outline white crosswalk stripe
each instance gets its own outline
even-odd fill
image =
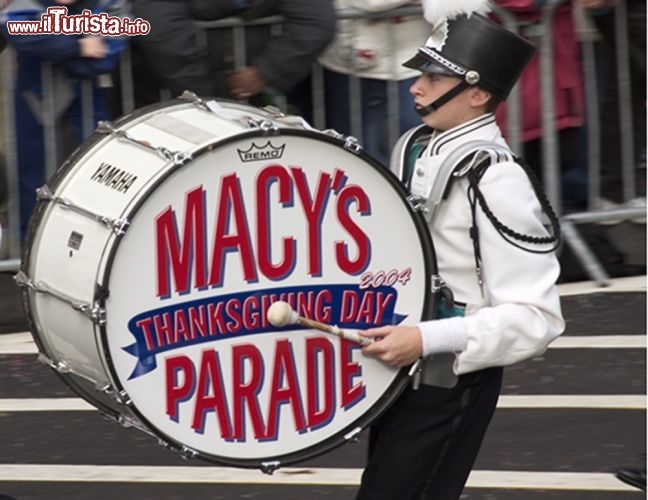
[[[640,395],[501,395],[497,404],[498,409],[535,409],[548,408],[593,409],[642,410],[646,409],[646,396]],[[76,411],[93,411],[97,409],[80,398],[5,398],[0,400],[0,412]]]
[[[0,467],[0,481],[27,481],[114,482],[159,483],[299,485],[357,486],[363,469],[353,468],[283,468],[270,475],[264,474],[257,470],[240,469],[223,467],[159,466],[69,465],[7,464]],[[634,489],[622,483],[609,473],[558,472],[535,472],[474,470],[471,474],[467,484],[468,488],[563,490],[594,491],[634,491]]]

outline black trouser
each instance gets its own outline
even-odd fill
[[[362,477],[362,483],[356,500],[452,500],[460,497],[495,409],[501,386],[503,368],[492,368],[460,376],[457,385],[451,389],[421,385],[418,390],[406,389],[393,406],[373,424],[370,432],[369,459]]]

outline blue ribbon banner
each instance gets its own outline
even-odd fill
[[[128,323],[128,328],[135,339],[134,343],[122,348],[128,353],[136,357],[138,362],[129,380],[148,373],[157,367],[156,356],[160,353],[197,344],[262,333],[270,333],[303,329],[299,324],[278,328],[267,322],[266,313],[271,304],[279,300],[288,302],[300,316],[348,329],[360,329],[401,323],[407,316],[395,313],[398,293],[392,286],[384,286],[360,289],[357,285],[327,285],[277,288],[247,292],[242,292],[190,301],[144,312],[133,317]]]

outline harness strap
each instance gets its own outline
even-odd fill
[[[511,152],[506,148],[489,141],[476,140],[467,142],[452,151],[439,167],[439,172],[431,189],[428,198],[424,202],[425,211],[424,215],[427,222],[431,223],[440,203],[447,195],[450,183],[453,177],[460,177],[466,175],[477,163],[486,158],[493,161],[501,155],[506,155],[509,159],[514,160]]]
[[[404,185],[408,185],[412,174],[415,162],[425,148],[425,144],[420,140],[431,133],[431,129],[423,124],[408,130],[401,136],[393,147],[390,162],[390,169],[401,181]]]
[[[470,86],[465,80],[463,80],[450,90],[429,105],[424,106],[420,108],[416,108],[415,110],[420,116],[424,117],[432,113],[438,109],[443,105],[458,95]]]

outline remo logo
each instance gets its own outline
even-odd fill
[[[362,354],[359,344],[298,324],[276,327],[266,319],[272,303],[285,301],[297,315],[353,332],[378,325],[419,322],[427,303],[428,265],[419,240],[419,224],[389,173],[334,141],[311,132],[295,131],[271,137],[235,138],[195,156],[194,161],[160,179],[159,187],[142,202],[114,257],[106,309],[109,319],[106,335],[112,369],[137,414],[168,441],[213,461],[248,466],[272,461],[293,462],[333,447],[368,425],[407,381],[406,375]]]

